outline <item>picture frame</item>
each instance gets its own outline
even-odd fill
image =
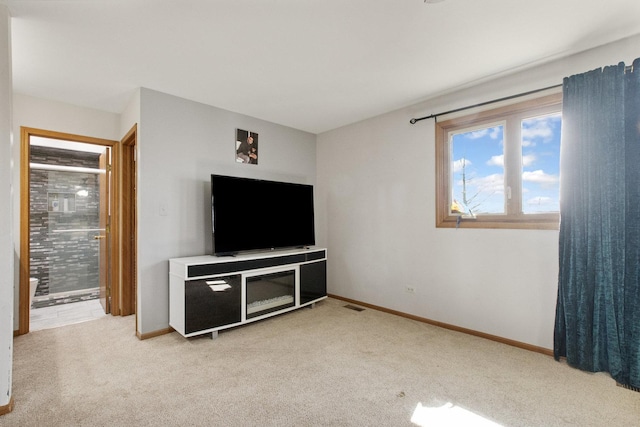
[[[259,157],[258,154],[258,142],[259,136],[257,132],[253,132],[237,128],[236,133],[235,150],[236,162],[240,163],[257,165]]]

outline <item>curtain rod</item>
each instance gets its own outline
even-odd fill
[[[436,118],[439,116],[452,113],[461,111],[494,103],[528,95],[536,93],[555,88],[561,87],[563,85],[561,84],[551,86],[522,93],[488,101],[472,105],[451,110],[418,118],[412,118],[410,121],[411,124],[415,124],[419,121],[432,118]]]

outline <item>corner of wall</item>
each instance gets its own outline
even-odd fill
[[[0,4],[0,184],[0,199],[10,202],[0,204],[0,375],[0,414],[10,412],[13,406],[12,387],[13,322],[14,308],[14,266],[12,199],[12,80],[11,71],[11,37],[10,16],[8,8]]]

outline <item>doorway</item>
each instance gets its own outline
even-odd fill
[[[117,278],[119,263],[112,260],[119,260],[118,233],[111,233],[117,225],[117,188],[115,184],[120,142],[77,135],[27,128],[21,128],[21,244],[20,255],[19,334],[30,332],[30,310],[80,302],[99,301],[98,309],[92,308],[94,315],[119,314]]]
[[[91,319],[108,311],[106,298],[108,259],[108,250],[105,238],[108,214],[108,169],[111,147],[32,136],[30,140],[29,233],[30,246],[29,263],[30,330],[44,329]]]

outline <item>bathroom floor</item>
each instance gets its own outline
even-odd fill
[[[30,331],[34,331],[48,329],[97,319],[106,315],[100,303],[99,299],[92,299],[88,300],[39,308],[32,308],[30,311]]]

